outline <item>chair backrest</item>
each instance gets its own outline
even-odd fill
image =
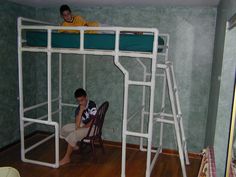
[[[97,136],[101,136],[102,134],[102,129],[104,121],[105,116],[109,106],[109,102],[107,101],[105,101],[98,109],[96,114],[95,117],[93,125],[90,127],[90,131],[92,128],[92,126],[94,126],[94,132],[92,132],[92,136],[94,137]],[[89,136],[91,137],[91,133]]]

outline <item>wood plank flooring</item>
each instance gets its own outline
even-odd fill
[[[108,144],[105,147],[105,153],[104,155],[98,146],[96,149],[98,160],[94,161],[91,153],[86,154],[86,153],[81,154],[75,151],[72,155],[72,161],[71,163],[56,169],[25,163],[20,160],[20,146],[21,145],[17,144],[1,152],[0,153],[0,166],[10,166],[14,167],[20,171],[21,177],[120,177],[121,167],[121,147],[112,146]],[[164,153],[159,156],[157,161],[154,167],[151,177],[182,177],[181,168],[178,156],[173,154],[166,154]],[[137,150],[133,148],[127,149],[127,154],[126,177],[145,177],[146,153]],[[47,142],[36,148],[28,153],[26,157],[29,157],[33,159],[44,160],[48,162],[53,162],[54,158],[54,143],[53,138]],[[187,173],[188,177],[197,177],[198,171],[200,164],[201,159],[199,155],[199,158],[194,157],[190,157],[190,161],[191,165],[187,166]],[[38,134],[27,139],[26,146],[36,142],[46,136],[44,135]],[[60,157],[62,157],[66,149],[66,143],[62,140],[60,143]]]

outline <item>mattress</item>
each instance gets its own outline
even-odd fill
[[[120,43],[119,50],[124,51],[150,52],[152,53],[154,36],[152,35],[121,34],[120,37]],[[84,49],[110,50],[114,50],[115,48],[115,35],[113,34],[84,34]],[[61,33],[53,32],[52,35],[52,42],[51,44],[53,48],[80,48],[80,34],[70,33]],[[36,47],[46,47],[47,45],[47,32],[26,31],[26,44],[27,46]],[[160,37],[159,36],[158,41],[159,45],[164,45],[164,40]],[[162,51],[162,49],[158,49],[158,53]]]

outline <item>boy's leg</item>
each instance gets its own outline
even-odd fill
[[[68,143],[67,148],[67,150],[62,160],[60,160],[59,165],[61,166],[66,164],[70,162],[70,157],[73,151],[73,147]]]
[[[60,134],[61,132],[60,137],[61,138],[65,139],[68,135],[74,131],[75,131],[75,127],[76,127],[75,123],[71,123],[64,125],[62,128]]]
[[[59,164],[61,166],[66,164],[70,162],[71,158],[70,157],[72,153],[76,142],[75,141],[75,124],[73,125],[74,124],[69,124],[65,126],[63,126],[66,137],[65,139],[67,142],[67,148],[66,152],[64,156],[60,161]]]
[[[68,143],[67,148],[67,150],[65,156],[63,158],[59,163],[60,167],[61,166],[70,162],[70,157],[73,151],[76,147],[77,142],[80,141],[87,135],[89,128],[80,128],[75,131],[74,131],[68,135],[65,139]],[[92,131],[90,132],[93,132],[93,128]]]

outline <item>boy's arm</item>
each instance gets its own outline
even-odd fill
[[[81,127],[80,126],[80,125],[83,113],[85,109],[85,107],[81,106],[80,105],[80,109],[79,112],[76,117],[76,129]]]
[[[89,128],[94,122],[95,116],[91,115],[90,114],[91,118],[91,119],[89,123],[88,123],[83,126],[85,128]]]
[[[80,124],[82,115],[79,111],[79,114],[77,114],[76,119],[76,128],[77,130],[80,126]]]

